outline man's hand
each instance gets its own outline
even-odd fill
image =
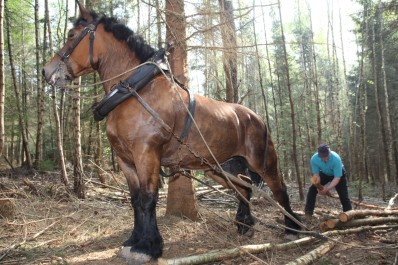
[[[318,189],[318,193],[321,195],[326,195],[330,196],[330,193],[328,189],[325,188],[321,190]]]

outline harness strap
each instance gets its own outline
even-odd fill
[[[90,63],[93,69],[96,70],[98,69],[98,65],[95,65],[94,62],[93,55],[94,45],[95,31],[91,31],[89,39],[90,39],[89,56]]]
[[[69,73],[72,77],[74,80],[76,77],[71,66],[68,61],[68,59],[73,52],[74,50],[88,33],[90,33],[90,46],[89,51],[90,63],[93,69],[96,71],[97,67],[94,63],[93,57],[94,41],[96,28],[99,21],[100,20],[96,20],[92,23],[88,23],[82,22],[80,23],[85,27],[78,37],[68,49],[62,54],[58,50],[57,54],[61,57],[61,62],[62,60],[65,64]]]
[[[143,99],[136,96],[138,91],[146,85],[157,75],[163,71],[167,72],[162,66],[165,53],[165,49],[160,49],[148,60],[155,63],[144,64],[126,79],[122,81],[101,101],[92,107],[93,108],[94,118],[97,121],[103,120],[114,108],[124,101],[132,96],[136,97],[138,101],[152,114],[154,110],[149,111],[150,106],[144,106]],[[181,140],[185,139],[188,135],[193,123],[193,118],[195,113],[196,103],[194,95],[180,82],[173,77],[172,77],[176,84],[186,91],[189,95],[188,112],[185,118],[185,123],[180,138]],[[155,115],[153,116],[157,119]]]
[[[178,80],[174,77],[173,76],[174,81],[182,88],[188,93],[189,97],[188,112],[185,119],[185,122],[183,130],[180,136],[180,139],[185,139],[188,135],[192,126],[193,120],[194,114],[195,116],[196,103],[195,96],[190,92],[188,88],[187,88]]]

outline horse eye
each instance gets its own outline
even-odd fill
[[[75,32],[73,31],[69,31],[68,36],[69,39],[73,38],[75,36]]]

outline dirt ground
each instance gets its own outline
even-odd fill
[[[60,182],[57,174],[37,174],[30,176],[23,172],[14,172],[4,169],[0,174],[0,198],[12,198],[15,206],[15,214],[9,218],[0,218],[0,264],[6,265],[23,264],[120,265],[125,265],[126,261],[118,256],[121,244],[128,238],[132,230],[133,214],[126,195],[118,189],[125,189],[122,176],[117,176],[118,182],[112,180],[107,184],[116,188],[102,187],[93,180],[87,182],[87,199],[79,200],[69,194]],[[200,220],[195,222],[177,217],[165,216],[166,197],[161,195],[157,210],[159,228],[164,239],[163,258],[169,259],[206,253],[212,250],[229,249],[244,245],[272,243],[278,245],[286,242],[281,224],[283,215],[265,199],[255,193],[253,199],[253,214],[258,219],[254,236],[250,238],[238,236],[233,222],[237,205],[236,201],[215,192],[198,196],[198,205],[200,213]],[[398,233],[396,228],[385,227],[339,237],[334,248],[312,264],[397,264],[398,246]],[[207,263],[208,264],[285,264],[292,261],[325,243],[325,240],[318,239],[309,244],[292,247],[286,250],[271,250],[253,255],[245,254],[237,258]],[[319,223],[325,215],[337,215],[341,207],[338,200],[318,195],[316,219],[309,222],[303,222],[315,232],[319,232]],[[302,215],[304,203],[299,200],[298,191],[293,185],[289,185],[289,192],[294,210]],[[386,206],[385,202],[372,198],[366,198],[365,203]],[[149,264],[158,264],[155,260]]]

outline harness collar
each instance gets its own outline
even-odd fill
[[[114,87],[112,91],[103,99],[98,103],[93,106],[94,119],[97,121],[103,120],[114,108],[127,99],[135,95],[138,91],[144,87],[156,76],[163,71],[169,74],[165,61],[165,50],[160,48],[149,60],[151,63],[141,65],[138,69],[127,78]],[[195,112],[196,102],[194,95],[183,85],[178,80],[171,76],[176,83],[189,94],[189,98],[188,111],[191,112],[186,114],[184,128],[179,138],[182,140],[187,137],[193,122],[191,116],[194,117]]]

